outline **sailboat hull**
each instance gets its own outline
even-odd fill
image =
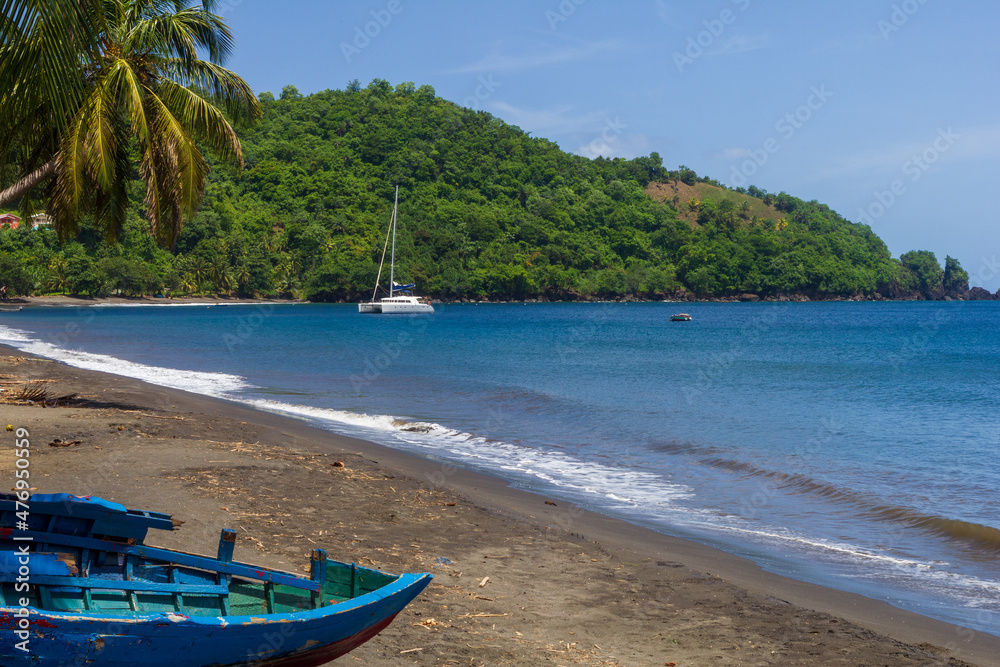
[[[358,303],[359,313],[404,314],[426,314],[435,313],[432,305],[413,296],[394,296],[371,302]]]

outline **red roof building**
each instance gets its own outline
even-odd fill
[[[20,223],[20,219],[18,216],[11,214],[2,214],[0,217],[0,228],[6,228],[17,229]]]

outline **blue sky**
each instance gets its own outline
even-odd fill
[[[994,291],[1000,288],[1000,231],[995,194],[1000,176],[1000,3],[983,0],[841,0],[837,2],[544,0],[466,1],[221,0],[218,10],[236,32],[237,50],[229,64],[259,92],[294,85],[303,93],[342,88],[352,79],[429,84],[444,98],[481,109],[577,154],[633,157],[658,151],[668,169],[683,164],[729,185],[752,185],[826,203],[847,219],[869,223],[895,256],[914,248],[957,257],[976,283]]]

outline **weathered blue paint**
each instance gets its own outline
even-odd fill
[[[31,501],[31,515],[42,505],[45,527],[35,522],[28,531],[11,531],[7,506],[1,507],[4,523],[0,525],[0,597],[0,664],[5,667],[80,664],[100,666],[148,665],[154,667],[260,665],[303,667],[325,664],[373,637],[430,583],[430,574],[387,575],[370,569],[329,561],[321,548],[313,551],[310,578],[232,561],[235,532],[223,530],[217,559],[142,545],[147,527],[174,529],[169,515],[130,510],[96,498],[66,498],[61,495]],[[302,610],[248,616],[245,601],[238,609],[239,615],[230,615],[230,586],[247,586],[250,580],[265,591],[266,608],[273,609],[277,586],[307,591]],[[32,537],[30,593],[15,592],[23,542],[14,542],[14,537]],[[28,652],[19,650],[20,596],[27,595]],[[152,613],[140,612],[139,599],[143,609],[176,609]],[[296,607],[285,602],[283,610]],[[154,601],[166,598],[166,605]]]
[[[58,554],[34,552],[30,554],[30,570],[33,575],[44,575],[67,576],[73,574],[68,564],[59,558]],[[24,556],[12,551],[1,551],[0,556],[0,581],[14,581],[19,567],[25,561]],[[12,578],[3,578],[7,576]]]
[[[336,605],[289,614],[218,617],[195,617],[172,613],[162,613],[137,617],[96,615],[87,613],[67,614],[30,609],[30,655],[14,648],[18,639],[13,632],[17,620],[12,609],[0,609],[0,663],[9,667],[35,665],[42,667],[70,664],[82,656],[92,661],[92,667],[143,665],[147,667],[233,665],[299,657],[306,661],[310,652],[342,641],[345,649],[340,656],[358,644],[348,646],[350,640],[377,626],[383,627],[424,589],[432,577],[428,574],[404,574],[386,587]],[[319,665],[336,657],[320,654],[317,661],[287,664]]]

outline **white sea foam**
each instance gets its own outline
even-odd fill
[[[33,340],[28,332],[1,325],[0,326],[0,343],[6,344],[17,348],[17,343],[28,342]]]
[[[652,473],[590,462],[556,451],[537,449],[505,442],[495,441],[471,434],[450,429],[434,423],[408,421],[385,415],[371,415],[283,403],[269,400],[253,400],[247,402],[260,409],[294,415],[320,421],[332,427],[342,426],[365,429],[369,437],[384,444],[400,446],[410,451],[422,451],[489,471],[514,473],[518,476],[543,482],[577,498],[589,498],[597,504],[625,508],[664,509],[677,501],[694,495],[690,487],[670,482]]]
[[[721,524],[716,527],[724,531],[741,533],[753,541],[763,541],[771,544],[786,543],[819,557],[842,563],[848,566],[841,576],[850,579],[885,582],[895,580],[904,580],[908,582],[903,588],[909,590],[920,590],[925,593],[961,601],[961,605],[972,608],[1000,609],[1000,582],[955,572],[948,569],[949,563],[941,561],[928,561],[897,556],[837,541],[806,537],[787,531],[771,529],[750,529]]]
[[[49,343],[33,339],[28,332],[0,325],[0,343],[4,343],[28,353],[60,361],[74,367],[105,372],[121,376],[134,378],[163,386],[180,389],[206,395],[227,398],[234,392],[253,387],[245,379],[237,375],[178,369],[148,365],[111,356],[58,347]]]

